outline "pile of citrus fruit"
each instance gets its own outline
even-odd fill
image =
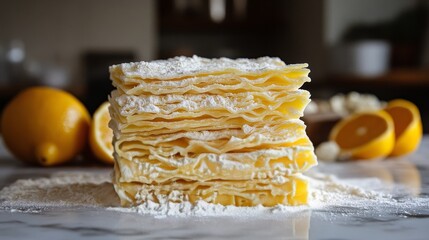
[[[369,159],[384,158],[388,156],[400,156],[408,154],[417,149],[422,138],[422,126],[420,114],[418,108],[412,103],[405,100],[400,99],[389,102],[383,110],[376,111],[357,113],[345,118],[336,125],[331,132],[330,139],[335,142],[339,147],[342,155],[352,159]]]
[[[107,126],[110,119],[107,102],[101,105],[95,113],[92,119],[84,105],[76,98],[72,95],[64,91],[47,87],[31,87],[18,94],[5,108],[2,114],[0,127],[3,140],[10,152],[23,161],[44,166],[52,166],[62,164],[71,161],[84,151],[87,145],[89,138],[89,145],[92,151],[97,158],[106,163],[113,163],[112,130]]]

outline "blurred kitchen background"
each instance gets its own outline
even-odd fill
[[[429,132],[429,91],[429,0],[220,0],[122,0],[76,0],[72,1],[38,0],[1,0],[0,15],[0,110],[17,92],[29,86],[40,85],[49,85],[70,91],[85,103],[91,112],[105,100],[112,88],[108,74],[108,66],[116,63],[164,58],[180,55],[191,56],[195,54],[206,57],[243,57],[278,56],[287,63],[310,63],[312,82],[303,87],[311,91],[314,99],[328,99],[338,93],[348,93],[352,91],[374,94],[382,100],[405,98],[415,102],[422,112],[425,132]]]

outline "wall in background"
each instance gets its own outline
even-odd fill
[[[290,1],[288,7],[285,11],[285,17],[288,23],[288,27],[284,30],[287,32],[284,47],[288,56],[284,59],[289,63],[308,63],[311,70],[310,77],[314,80],[318,80],[323,79],[326,73],[326,52],[327,50],[323,40],[324,36],[324,11],[324,1],[311,1],[311,7],[309,7],[309,1]]]
[[[106,50],[110,51],[121,50],[133,50],[140,59],[147,60],[154,58],[156,54],[157,40],[155,1],[151,0],[129,0],[125,1],[105,0],[81,0],[67,1],[45,0],[32,1],[22,0],[4,1],[0,9],[0,43],[5,48],[11,39],[19,39],[24,42],[27,55],[32,60],[43,62],[55,62],[68,67],[72,74],[73,81],[79,81],[81,74],[80,62],[81,56],[86,50]]]
[[[68,67],[72,73],[72,79],[79,80],[81,75],[80,60],[81,54],[87,50],[131,50],[135,51],[139,59],[148,60],[157,57],[158,49],[158,35],[156,2],[152,0],[129,0],[125,1],[107,0],[84,0],[66,1],[44,0],[35,1],[21,0],[5,1],[0,9],[0,44],[4,47],[11,39],[16,38],[24,41],[28,58],[43,62],[56,62]],[[415,4],[419,0],[325,0],[312,3],[310,8],[308,1],[289,1],[285,16],[288,26],[284,30],[287,34],[281,41],[282,43],[275,55],[280,56],[290,63],[297,62],[309,62],[312,70],[312,78],[323,78],[326,70],[326,44],[335,44],[348,26],[360,21],[367,22],[376,22],[390,19],[404,9]]]
[[[392,19],[403,10],[416,4],[419,0],[342,0],[325,0],[324,20],[325,24],[325,28],[324,39],[327,44],[332,45],[338,42],[346,29],[353,24],[361,22],[364,23],[373,23]]]

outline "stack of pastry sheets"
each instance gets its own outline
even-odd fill
[[[310,95],[307,91],[298,89],[309,80],[307,64],[287,65],[277,58],[239,59],[208,59],[195,56],[191,58],[184,57],[148,62],[127,63],[110,66],[110,76],[116,88],[109,97],[111,119],[110,126],[114,132],[114,186],[124,206],[138,205],[146,201],[162,202],[169,201],[177,202],[202,200],[225,205],[248,206],[260,205],[271,206],[279,204],[298,205],[307,203],[308,186],[306,180],[299,174],[317,164],[312,145],[306,134],[304,123],[299,119],[310,100]]]

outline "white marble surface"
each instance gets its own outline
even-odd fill
[[[247,218],[239,217],[218,217],[158,218],[131,213],[116,212],[98,208],[51,208],[28,212],[24,209],[11,211],[6,208],[0,209],[0,239],[159,239],[218,239],[222,238],[237,239],[428,239],[429,229],[429,206],[425,206],[419,209],[404,209],[385,211],[365,211],[364,209],[335,207],[322,210],[307,210],[295,213]],[[424,197],[429,197],[429,138],[426,137],[418,152],[403,159],[388,160],[369,164],[321,164],[320,169],[326,172],[332,172],[345,177],[377,177],[386,181],[399,182],[411,188],[414,193]],[[85,171],[92,172],[109,171],[108,167],[86,167],[70,166],[66,167],[45,169],[26,166],[19,163],[8,154],[0,142],[0,188],[13,182],[17,179],[44,177],[58,171]],[[398,200],[401,200],[401,193],[398,191]]]

